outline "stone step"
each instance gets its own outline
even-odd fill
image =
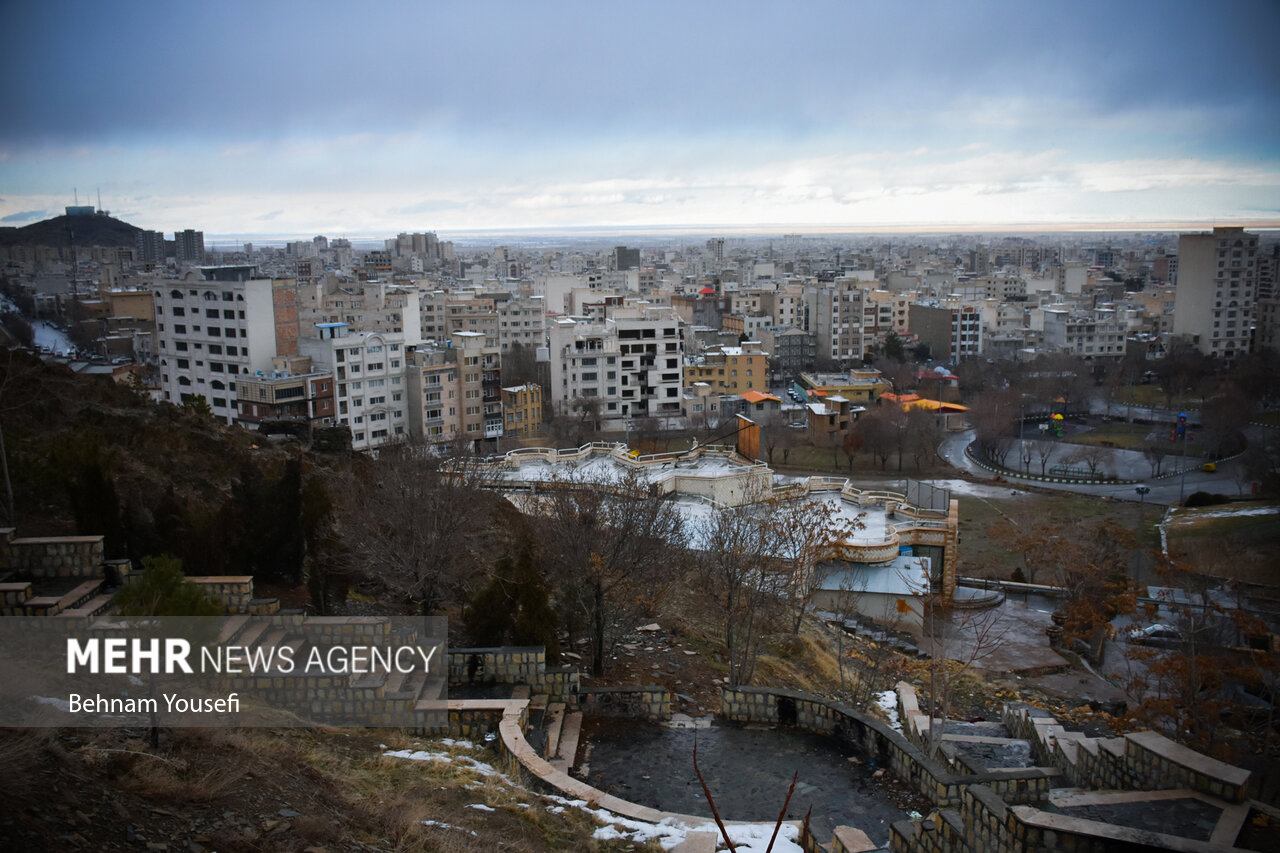
[[[246,648],[250,648],[257,644],[258,640],[270,629],[270,623],[265,621],[257,620],[252,620],[248,626],[244,629],[236,639],[236,645]]]
[[[264,653],[281,645],[287,635],[287,630],[280,628],[272,628],[261,637],[256,646],[264,651]]]
[[[93,619],[107,610],[110,606],[113,596],[109,594],[103,594],[92,598],[78,607],[62,611],[58,616],[68,618],[79,618],[88,621]]]
[[[28,615],[39,616],[45,616],[56,615],[59,598],[54,596],[35,596],[27,599],[23,605]]]
[[[544,725],[547,731],[547,738],[545,752],[545,757],[549,760],[554,759],[559,746],[566,707],[564,703],[558,702],[548,703],[544,720]]]
[[[350,676],[348,683],[349,687],[362,689],[384,687],[382,696],[386,697],[385,686],[390,677],[390,672],[379,670],[372,670],[374,671],[358,673]]]
[[[411,672],[404,672],[395,670],[389,673],[384,685],[383,697],[388,698],[397,698],[397,694],[399,694]]]
[[[439,702],[446,695],[447,683],[445,676],[439,675],[430,675],[425,680],[420,689],[420,693],[415,700],[415,710],[439,710],[432,705]]]
[[[414,670],[406,675],[398,686],[389,684],[384,691],[384,698],[397,699],[416,700],[424,685],[427,678],[426,673],[420,670]]]
[[[1098,745],[1109,754],[1113,758],[1119,760],[1123,760],[1125,749],[1125,742],[1123,738],[1105,738],[1098,740]]]
[[[419,702],[439,702],[447,696],[447,679],[446,675],[432,673],[427,676],[417,695]]]
[[[59,612],[78,608],[98,594],[102,587],[102,580],[94,579],[81,584],[59,598]]]
[[[583,716],[582,712],[576,711],[567,714],[564,719],[557,751],[557,756],[549,760],[553,767],[567,774],[573,765],[576,755],[580,735]]]
[[[10,601],[16,605],[20,605],[31,598],[32,594],[32,587],[30,582],[26,581],[18,582],[4,582],[0,583],[0,598]]]
[[[215,640],[216,645],[227,645],[233,643],[239,636],[251,619],[247,614],[236,614],[225,620]]]

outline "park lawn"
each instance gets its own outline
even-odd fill
[[[1171,455],[1180,455],[1184,449],[1182,440],[1175,442],[1169,441],[1170,430],[1168,426],[1154,426],[1147,424],[1133,424],[1116,422],[1103,424],[1095,428],[1080,432],[1063,439],[1063,443],[1106,447],[1131,450],[1141,450],[1150,444],[1157,443],[1168,447]],[[1195,456],[1203,455],[1201,445],[1196,435],[1196,429],[1192,428],[1191,435],[1186,443],[1188,455]]]
[[[1274,427],[1280,427],[1280,411],[1268,411],[1257,414],[1252,420],[1259,423]]]
[[[784,463],[784,451],[776,448],[773,455],[773,467],[791,473],[809,472],[833,476],[856,477],[953,476],[955,469],[932,452],[921,458],[921,465],[917,467],[915,459],[910,453],[903,454],[901,471],[898,467],[898,458],[896,452],[892,454],[882,470],[878,457],[866,452],[857,453],[850,469],[848,458],[841,449],[822,448],[807,444],[791,448]],[[768,457],[763,446],[760,454],[767,464]]]
[[[1137,529],[1140,508],[1137,503],[1102,499],[1094,496],[1069,493],[1027,492],[1019,488],[1016,496],[989,498],[959,496],[960,527],[959,570],[962,575],[969,576],[1008,579],[1015,568],[1022,568],[1022,556],[1009,550],[991,535],[992,528],[1007,518],[1019,524],[1036,524],[1048,521],[1065,526],[1075,521],[1114,518],[1129,530]],[[1148,505],[1142,508],[1143,542],[1149,548],[1159,547],[1160,508]],[[1053,583],[1051,577],[1039,576],[1036,582]]]
[[[1174,560],[1206,574],[1253,582],[1274,584],[1280,581],[1280,572],[1275,563],[1274,555],[1280,552],[1280,504],[1273,501],[1249,501],[1206,507],[1177,510],[1166,527],[1170,553]]]
[[[1091,429],[1077,433],[1063,439],[1064,443],[1109,447],[1134,450],[1140,450],[1153,440],[1167,439],[1167,429],[1146,424],[1114,423],[1105,423]]]
[[[1130,403],[1134,405],[1162,408],[1184,408],[1199,409],[1203,402],[1199,396],[1189,395],[1175,395],[1171,407],[1169,399],[1159,386],[1153,383],[1117,388],[1112,395],[1112,401],[1116,404]]]

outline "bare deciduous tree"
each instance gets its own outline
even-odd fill
[[[541,488],[535,509],[549,518],[537,526],[542,535],[543,562],[554,581],[571,637],[583,628],[590,644],[592,673],[603,673],[607,657],[622,632],[634,629],[637,617],[652,611],[679,571],[684,520],[673,502],[651,492],[646,481],[632,471],[620,480],[609,484],[596,484],[572,473]]]
[[[798,634],[814,593],[823,580],[820,565],[823,561],[840,560],[846,557],[846,545],[855,530],[865,527],[860,520],[844,520],[830,503],[819,499],[778,499],[765,502],[768,514],[767,534],[773,542],[772,550],[786,562],[790,577],[786,592],[793,616],[792,632]]]
[[[787,576],[780,568],[773,538],[774,529],[766,504],[754,501],[739,507],[718,507],[703,524],[699,564],[701,579],[718,604],[723,621],[729,683],[734,686],[748,683],[753,676],[763,636],[779,613],[787,585]]]
[[[1056,442],[1043,439],[1039,439],[1031,442],[1041,469],[1041,475],[1046,476],[1047,468],[1048,464],[1058,447]]]
[[[924,596],[924,626],[931,653],[925,687],[929,693],[931,722],[927,742],[927,755],[937,757],[945,729],[945,723],[953,709],[957,686],[963,676],[1002,647],[1008,628],[999,609],[966,610],[952,607],[949,600],[938,594],[931,593]]]
[[[445,601],[454,600],[478,567],[474,542],[482,526],[484,499],[481,491],[490,475],[479,458],[462,456],[443,459],[423,444],[398,443],[380,447],[377,457],[359,457],[348,484],[337,492],[343,505],[341,534],[354,572],[414,601],[424,615],[430,615]]]

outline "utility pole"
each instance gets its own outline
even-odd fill
[[[1143,538],[1144,503],[1146,494],[1150,493],[1150,488],[1145,485],[1137,485],[1135,490],[1140,500],[1140,506],[1137,533],[1138,551],[1137,567],[1135,581],[1140,591],[1142,590],[1143,556],[1144,547]]]

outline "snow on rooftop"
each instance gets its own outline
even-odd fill
[[[824,590],[835,591],[845,590],[855,593],[871,593],[903,596],[918,595],[929,590],[930,558],[901,555],[893,561],[885,564],[852,564],[847,568],[840,568],[827,574],[819,587]]]
[[[513,483],[532,483],[567,479],[605,484],[621,483],[632,471],[645,484],[667,482],[671,477],[718,478],[744,474],[759,469],[731,456],[719,453],[706,453],[694,458],[672,457],[633,467],[610,452],[596,452],[574,459],[548,459],[526,453],[514,457],[520,464],[497,471],[499,477]],[[893,531],[884,503],[870,502],[864,507],[838,491],[832,490],[811,492],[808,499],[824,503],[829,509],[835,523],[850,530],[846,541],[856,545],[871,545],[886,542]],[[697,550],[715,513],[715,505],[698,495],[677,491],[672,497],[688,524],[688,546]],[[771,479],[775,485],[798,482],[795,478],[776,476]],[[512,499],[523,509],[527,500],[536,503],[537,499],[520,496]]]

